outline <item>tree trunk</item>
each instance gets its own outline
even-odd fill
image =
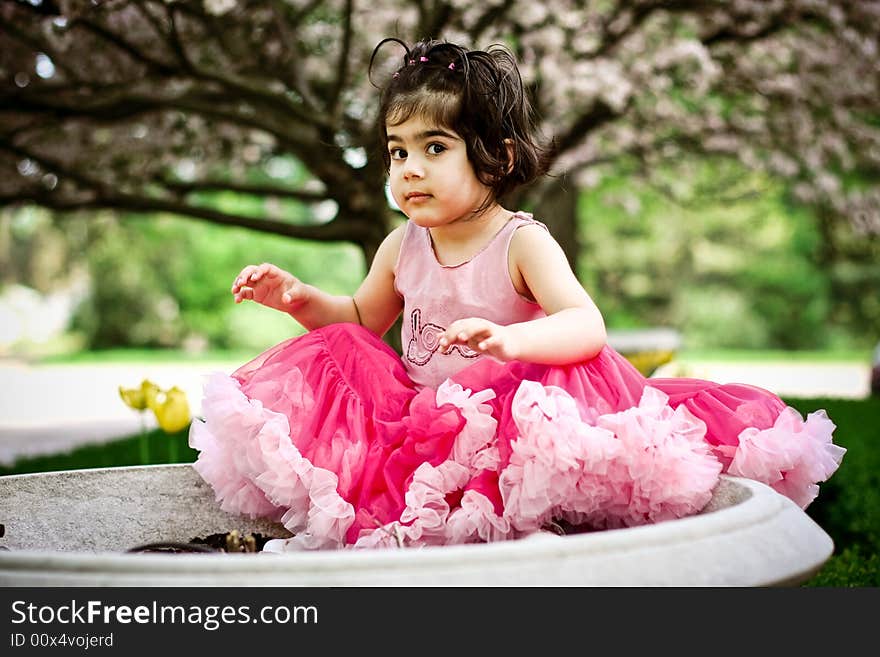
[[[539,191],[538,199],[534,208],[534,218],[546,224],[553,236],[561,246],[572,269],[576,272],[577,259],[580,250],[580,246],[577,234],[577,212],[578,190],[574,182],[565,173],[548,179],[548,183]]]

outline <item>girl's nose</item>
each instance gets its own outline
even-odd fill
[[[406,160],[403,174],[405,179],[420,178],[424,177],[424,166],[414,157],[410,156]]]

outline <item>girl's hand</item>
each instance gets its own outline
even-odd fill
[[[269,263],[265,263],[258,265],[247,265],[236,278],[231,289],[236,304],[244,300],[252,300],[272,308],[289,313],[295,310],[307,302],[309,295],[307,286],[291,274]]]
[[[515,333],[510,327],[499,325],[481,318],[467,318],[454,321],[442,335],[439,342],[441,353],[447,353],[456,344],[465,345],[477,352],[490,355],[502,361],[514,360],[518,358],[519,346]]]

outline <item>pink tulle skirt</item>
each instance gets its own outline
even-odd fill
[[[436,388],[417,388],[408,377],[399,356],[372,332],[354,324],[336,324],[284,341],[229,375],[215,373],[206,382],[202,408],[204,419],[192,422],[189,444],[200,452],[194,467],[214,489],[223,510],[279,520],[294,537],[266,544],[268,550],[435,545],[513,539],[538,531],[555,522],[597,529],[626,527],[676,518],[699,512],[709,500],[722,472],[763,481],[805,508],[818,494],[818,484],[837,470],[845,450],[832,443],[833,424],[821,410],[804,419],[769,391],[744,384],[721,385],[697,379],[645,379],[627,360],[607,346],[592,360],[562,367],[482,359]]]

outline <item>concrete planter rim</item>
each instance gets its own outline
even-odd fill
[[[125,553],[124,549],[88,551],[29,548],[0,551],[0,585],[153,586],[581,586],[758,586],[799,584],[817,572],[834,550],[830,537],[794,503],[762,484],[751,480],[723,475],[717,491],[727,499],[711,501],[708,509],[697,515],[650,525],[561,536],[541,534],[513,541],[423,548],[321,551],[258,555]],[[214,497],[189,464],[173,464],[0,476],[0,492],[44,483],[119,476],[193,485],[209,514]],[[13,511],[14,495],[6,495],[6,506],[0,501],[0,522]],[[12,540],[17,529],[9,526],[0,546]],[[218,524],[228,523],[231,516],[220,514]],[[242,517],[235,517],[245,526],[254,524]]]

